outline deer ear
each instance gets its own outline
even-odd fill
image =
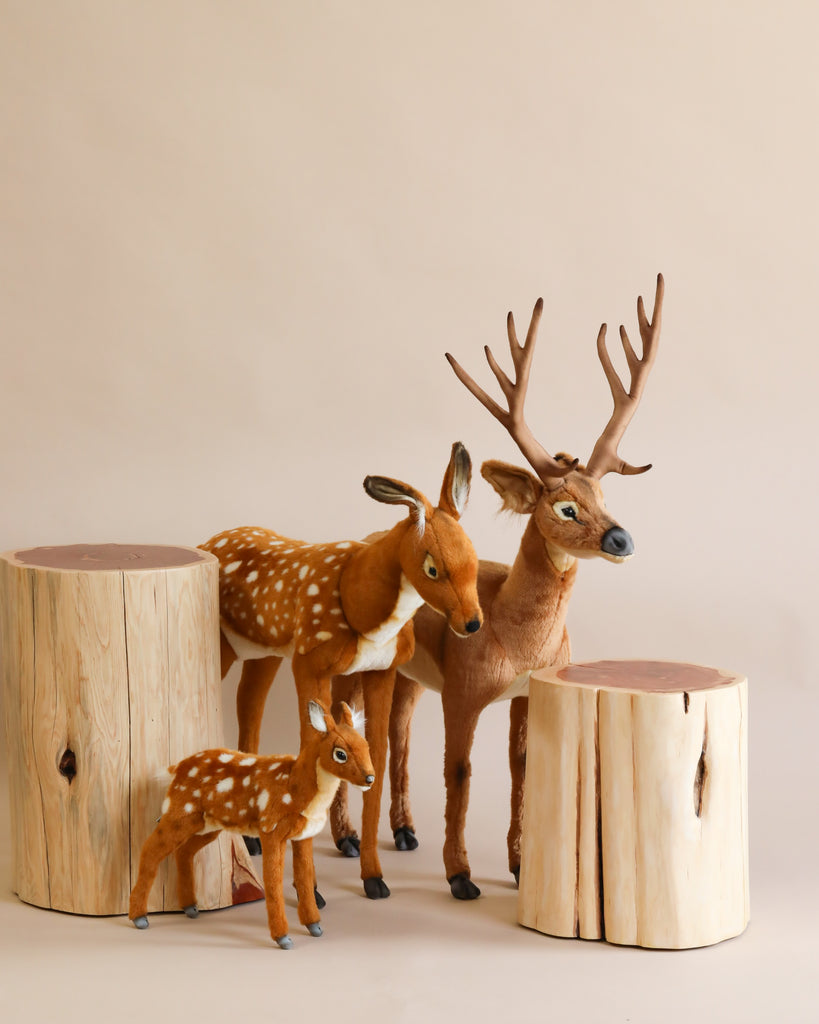
[[[308,713],[310,722],[314,729],[319,732],[324,733],[328,732],[328,726],[326,720],[326,713],[323,707],[317,702],[311,700],[308,704]]]
[[[438,507],[458,521],[464,510],[469,496],[472,467],[471,459],[467,450],[460,441],[453,444],[449,463],[444,478]]]
[[[350,707],[346,702],[341,702],[340,705],[342,716],[346,724],[357,731],[361,731],[363,729],[365,722],[364,712]]]
[[[481,465],[481,474],[501,497],[503,509],[524,514],[532,514],[544,490],[544,485],[541,480],[525,469],[495,460],[488,460]]]
[[[427,516],[432,514],[432,510],[427,501],[422,494],[407,484],[397,480],[379,476],[366,476],[363,486],[365,490],[374,500],[384,503],[407,505],[413,520],[423,530]]]

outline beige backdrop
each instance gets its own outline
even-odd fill
[[[515,901],[506,873],[505,706],[489,709],[477,736],[469,843],[485,898],[468,907],[449,900],[441,866],[442,738],[438,698],[427,696],[418,715],[413,772],[423,851],[407,861],[384,848],[393,899],[377,906],[359,899],[355,868],[326,853],[323,871],[340,870],[348,907],[319,946],[301,934],[277,1007],[295,1007],[318,970],[356,1006],[400,1020],[478,1005],[498,1013],[511,996],[525,1021],[550,1010],[572,1020],[769,1019],[816,1019],[807,972],[816,955],[815,795],[817,496],[816,475],[818,89],[815,55],[819,16],[807,0],[585,3],[327,3],[0,0],[0,337],[0,547],[99,541],[195,543],[230,525],[259,524],[314,541],[357,537],[395,522],[394,512],[367,499],[360,485],[367,472],[398,476],[436,496],[452,440],[463,439],[474,458],[521,459],[501,429],[458,384],[442,357],[447,348],[488,383],[481,346],[504,352],[507,309],[524,325],[539,294],[546,306],[529,403],[530,422],[546,447],[587,457],[611,405],[593,344],[601,320],[636,331],[635,297],[652,298],[657,270],[668,283],[662,348],[642,406],[621,448],[629,461],[655,463],[646,477],[605,480],[610,510],[634,536],[638,553],[628,565],[582,564],[569,618],[577,658],[636,656],[694,660],[747,673],[751,700],[752,926],[740,940],[699,953],[650,955],[548,939],[514,927]],[[184,1006],[189,984],[201,986],[202,956],[225,953],[206,918],[193,936],[178,919],[139,937],[120,920],[82,921],[23,908],[10,896],[7,848],[4,857],[0,973],[10,968],[0,1003],[20,1011],[33,984],[42,1007],[80,1010],[91,972],[117,1012],[138,1012],[117,994],[138,961],[162,975],[160,1015]],[[247,1007],[271,1007],[258,970],[280,978],[281,959],[265,946],[262,910],[232,910],[228,944]],[[483,557],[512,559],[523,524],[497,515],[495,494],[477,478],[465,524]],[[283,672],[264,734],[269,747],[293,746],[295,714],[290,684]],[[55,947],[79,950],[71,969],[54,967]],[[230,993],[220,992],[204,1013],[228,1013]]]

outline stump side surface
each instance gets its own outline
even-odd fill
[[[740,934],[748,921],[747,680],[741,675],[709,669],[681,673],[681,681],[715,678],[713,686],[656,688],[654,677],[680,668],[672,663],[646,663],[646,673],[634,672],[634,662],[595,663],[590,674],[583,665],[541,671],[532,675],[518,916],[519,923],[551,935],[605,940],[619,944],[671,949],[709,945]],[[634,684],[642,675],[650,684],[640,691]],[[611,685],[619,678],[628,685]]]
[[[96,571],[129,571],[150,570],[189,566],[209,559],[208,553],[195,548],[160,545],[88,544],[76,544],[59,546],[43,546],[6,553],[3,557],[19,565],[59,570],[91,572]]]

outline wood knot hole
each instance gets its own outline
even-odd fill
[[[76,775],[77,771],[76,766],[76,758],[75,754],[72,750],[67,748],[61,758],[58,767],[59,772],[71,783]]]

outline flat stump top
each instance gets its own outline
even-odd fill
[[[72,571],[135,571],[182,567],[209,560],[212,556],[196,548],[159,545],[128,545],[112,544],[80,544],[60,546],[44,546],[10,552],[1,556],[11,563],[23,566]]]
[[[703,690],[710,690],[743,682],[743,677],[724,670],[687,663],[644,660],[604,660],[595,662],[572,664],[533,675],[573,685],[640,692],[671,693],[682,693]]]

